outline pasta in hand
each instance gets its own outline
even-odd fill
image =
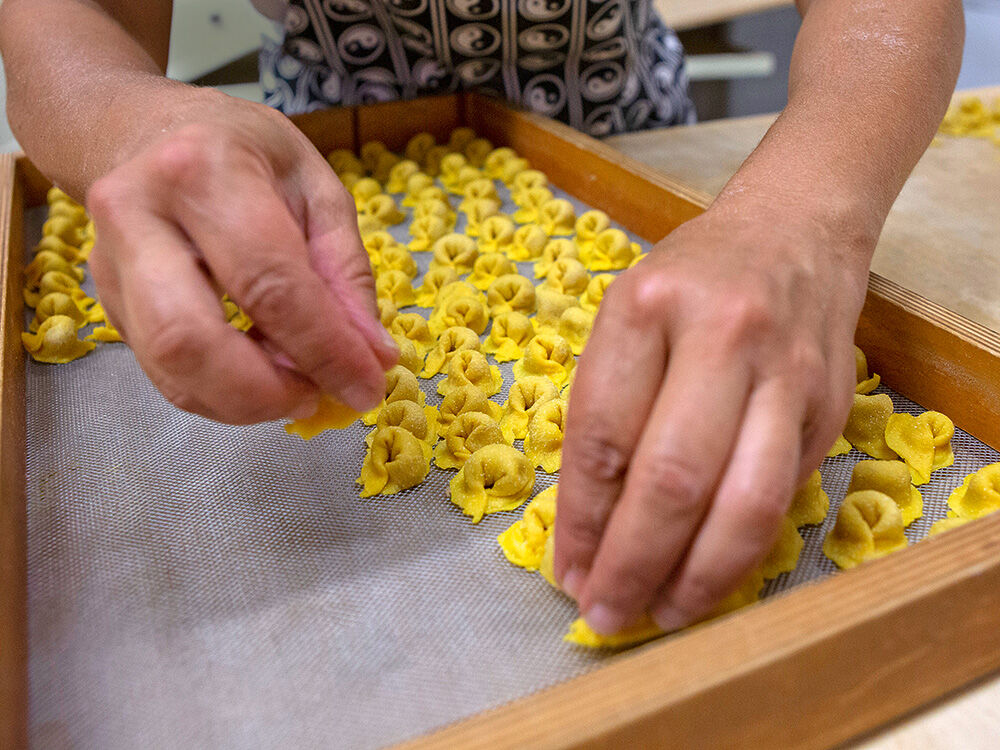
[[[310,417],[295,420],[283,426],[288,434],[297,435],[305,440],[309,440],[327,429],[343,429],[355,422],[362,415],[329,395],[321,394],[316,413]]]

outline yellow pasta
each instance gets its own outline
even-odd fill
[[[864,562],[881,557],[906,546],[907,542],[903,532],[903,521],[899,508],[890,497],[876,490],[862,490],[847,495],[840,508],[834,528],[826,535],[823,547],[824,554],[842,569],[852,568]]]
[[[376,301],[380,321],[384,328],[389,328],[394,320],[398,315],[398,310],[395,304],[391,299],[381,298],[377,298]]]
[[[369,200],[382,193],[382,188],[380,183],[376,180],[370,177],[366,177],[358,180],[353,184],[350,190],[355,202],[356,207],[359,211]]]
[[[577,297],[585,292],[590,281],[590,277],[582,263],[578,260],[566,257],[554,261],[549,268],[541,287]]]
[[[375,169],[381,156],[386,153],[390,153],[384,142],[374,140],[368,141],[362,144],[359,151],[361,161],[366,171],[371,172]]]
[[[360,476],[357,481],[362,486],[361,497],[368,497],[379,494],[387,495],[396,493],[419,484],[429,472],[431,449],[426,442],[419,440],[406,430],[399,427],[385,427],[375,432],[371,444],[363,462]]]
[[[478,199],[472,200],[465,204],[463,211],[466,217],[466,227],[465,232],[470,237],[479,237],[482,232],[482,225],[489,219],[498,215],[500,209],[500,205],[498,201],[491,199]]]
[[[493,146],[491,142],[484,138],[475,138],[466,145],[463,151],[470,165],[477,168],[483,168],[486,158],[493,150]]]
[[[393,165],[389,172],[385,186],[386,192],[393,193],[402,193],[406,192],[409,178],[421,171],[419,165],[415,160],[406,158]]]
[[[68,244],[58,237],[50,236],[43,236],[33,249],[33,253],[36,255],[44,251],[54,252],[71,264],[77,264],[87,260],[81,249]]]
[[[963,525],[974,519],[955,517],[948,517],[939,520],[932,524],[928,532],[928,536],[933,536]]]
[[[508,312],[519,312],[526,315],[533,313],[535,309],[536,299],[536,291],[530,280],[516,273],[501,275],[490,285],[486,295],[491,317],[496,317]]]
[[[479,350],[465,349],[454,353],[448,364],[446,377],[438,383],[437,392],[443,396],[447,396],[450,392],[468,385],[475,386],[488,397],[499,392],[503,384],[503,379],[498,367],[489,363],[485,356]]]
[[[535,300],[536,311],[535,322],[539,332],[554,333],[558,331],[560,321],[567,308],[579,306],[579,299],[576,295],[562,293],[554,289],[539,285],[536,289]]]
[[[222,297],[221,303],[228,324],[239,330],[245,332],[253,326],[253,322],[246,312],[240,308],[227,294]]]
[[[505,438],[509,443],[516,439],[523,439],[527,437],[530,421],[543,404],[559,398],[558,388],[549,378],[542,376],[528,376],[517,379],[510,389],[499,423]]]
[[[885,440],[885,429],[889,418],[893,411],[892,399],[886,393],[872,396],[855,394],[853,403],[843,435],[850,444],[873,458],[888,460],[897,458],[897,454],[888,445]]]
[[[782,519],[782,526],[778,540],[768,553],[761,566],[762,575],[766,579],[773,579],[784,573],[793,571],[797,566],[799,557],[804,544],[804,540],[798,531],[796,523],[787,516]]]
[[[498,362],[513,361],[522,357],[526,346],[535,333],[534,326],[530,318],[522,313],[515,311],[510,311],[494,316],[491,331],[482,345],[483,351],[494,356]]]
[[[469,164],[464,155],[454,152],[446,155],[441,159],[439,166],[439,178],[443,186],[451,192],[461,192],[457,189],[459,186],[459,175],[462,169]]]
[[[416,299],[410,276],[402,270],[390,269],[378,274],[375,280],[375,289],[377,298],[389,299],[397,308],[415,305]]]
[[[966,477],[961,485],[952,492],[947,500],[949,508],[959,517],[966,519],[976,519],[994,512],[1000,508],[1000,463],[993,463],[982,468]]]
[[[365,170],[364,166],[351,150],[345,149],[338,149],[330,152],[327,156],[327,160],[331,167],[338,176],[347,173],[362,174]]]
[[[42,276],[49,271],[58,271],[74,279],[78,283],[83,281],[84,273],[82,269],[78,268],[58,253],[50,250],[43,250],[36,253],[31,261],[24,270],[25,285],[30,288],[37,288]]]
[[[538,223],[548,236],[573,235],[576,218],[575,213],[571,203],[565,199],[554,198],[541,205]]]
[[[921,493],[910,482],[910,474],[905,464],[898,461],[884,460],[864,460],[857,463],[853,468],[847,494],[862,490],[876,490],[890,497],[899,507],[904,527],[922,516],[923,504]]]
[[[590,336],[595,318],[595,314],[587,311],[580,307],[573,306],[567,308],[561,315],[557,331],[569,344],[574,355],[581,355]]]
[[[545,188],[549,184],[546,176],[542,171],[531,169],[527,169],[517,173],[513,178],[511,182],[511,197],[516,206],[523,206],[527,192],[537,188]]]
[[[503,215],[494,215],[486,218],[481,222],[478,228],[478,248],[480,252],[504,252],[512,244],[515,231],[514,223],[507,217]],[[469,233],[472,234],[470,225]]]
[[[528,224],[515,230],[510,244],[505,246],[503,250],[512,261],[521,262],[534,260],[539,257],[548,241],[548,237],[540,227],[534,224]]]
[[[554,198],[553,193],[545,186],[526,189],[520,192],[516,202],[519,207],[513,214],[514,221],[521,224],[537,223],[543,221],[542,208]]]
[[[47,319],[55,315],[61,315],[71,318],[78,329],[90,322],[88,315],[78,303],[71,297],[61,292],[51,292],[40,299],[35,309],[35,315],[29,326],[30,332],[37,332],[40,325]]]
[[[416,291],[416,304],[421,307],[433,307],[436,303],[438,294],[443,287],[459,280],[459,275],[453,267],[444,266],[427,271],[423,277],[421,285]]]
[[[436,177],[440,174],[440,169],[441,161],[450,153],[450,149],[444,145],[435,145],[429,149],[424,159],[421,163],[423,171],[429,175]]]
[[[440,289],[437,296],[435,304],[436,307],[442,307],[449,301],[456,298],[463,297],[474,299],[479,301],[483,306],[487,306],[487,300],[484,294],[466,281],[461,280],[443,285]]]
[[[588,210],[581,214],[576,221],[574,241],[582,253],[590,253],[598,235],[610,228],[610,219],[605,212],[597,210]]]
[[[410,233],[412,238],[407,247],[412,251],[425,251],[430,249],[434,242],[444,236],[447,232],[447,223],[439,216],[430,215],[414,219],[410,225]]]
[[[463,386],[451,391],[443,400],[439,408],[439,431],[443,434],[450,426],[454,419],[462,414],[470,412],[480,412],[488,415],[495,420],[499,420],[501,413],[501,406],[490,400],[482,390],[471,384]]]
[[[603,273],[592,277],[586,289],[581,297],[580,302],[582,308],[591,312],[597,311],[602,301],[607,289],[616,278],[613,274]]]
[[[829,510],[829,497],[823,489],[819,470],[814,470],[803,485],[794,493],[787,515],[792,520],[796,527],[819,524],[824,521]]]
[[[412,281],[416,276],[418,272],[418,267],[410,252],[404,246],[396,244],[384,247],[379,253],[378,270],[380,275],[386,271],[393,270],[402,271]]]
[[[43,236],[55,237],[70,245],[77,247],[86,239],[83,226],[77,219],[63,215],[56,215],[49,218],[43,223],[42,232]]]
[[[504,444],[493,444],[480,448],[471,455],[450,483],[451,501],[461,509],[463,513],[472,517],[473,523],[478,523],[485,514],[513,510],[525,502],[530,496],[534,488],[535,473],[525,456],[512,447]]]
[[[447,145],[449,150],[453,152],[462,152],[470,143],[476,139],[475,131],[469,127],[463,126],[454,129],[450,134],[449,141]]]
[[[421,132],[410,138],[404,149],[404,154],[405,158],[419,164],[423,163],[428,153],[436,144],[434,136],[430,133],[426,132]]]
[[[384,230],[369,233],[362,238],[363,245],[374,268],[380,264],[381,252],[385,249],[391,247],[403,247],[390,233]]]
[[[539,333],[530,341],[523,358],[514,363],[513,369],[515,377],[519,379],[530,375],[545,375],[557,386],[564,385],[575,366],[575,360],[568,342],[557,334]]]
[[[434,187],[434,180],[432,176],[423,172],[417,172],[408,177],[406,183],[405,194],[400,204],[406,207],[414,207],[421,199],[420,197],[424,190]]]
[[[413,401],[423,406],[426,400],[426,396],[420,388],[415,374],[405,367],[397,364],[388,370],[385,376],[385,396],[383,400],[378,406],[362,415],[362,422],[366,425],[370,426],[375,424],[379,412],[385,404],[397,401]]]
[[[850,452],[852,448],[851,444],[846,439],[843,435],[839,435],[834,444],[825,455],[828,457],[832,457],[840,455],[844,455]]]
[[[284,425],[285,432],[296,435],[305,440],[309,440],[327,429],[343,429],[354,423],[362,415],[329,395],[321,394],[318,404],[317,410],[311,417],[298,419]]]
[[[517,273],[517,267],[505,254],[498,252],[487,252],[477,256],[467,281],[478,289],[485,291],[500,276],[512,273]]]
[[[858,346],[854,347],[856,371],[856,384],[855,392],[861,394],[869,394],[879,386],[880,382],[880,376],[876,374],[869,376],[867,359],[864,353]]]
[[[423,355],[434,345],[436,338],[430,329],[427,320],[418,313],[400,313],[393,320],[389,327],[390,333],[402,336],[412,341],[417,350],[418,354]]]
[[[417,350],[416,346],[413,341],[400,334],[391,335],[398,347],[399,353],[398,364],[404,367],[412,373],[417,374],[422,370],[424,364],[423,357]]]
[[[498,209],[501,202],[497,194],[493,180],[483,177],[479,177],[465,185],[463,192],[463,199],[459,205],[459,211],[465,211],[467,206],[473,202],[479,200],[491,200],[497,203]]]
[[[630,241],[628,237],[623,231],[612,228],[600,232],[591,243],[581,250],[581,259],[588,270],[596,271],[618,270],[628,268],[641,252],[639,245]]]
[[[560,469],[562,448],[568,404],[563,399],[552,399],[540,404],[530,420],[524,442],[524,453],[533,466],[540,468],[549,473],[555,473]]]
[[[501,179],[503,166],[508,161],[517,157],[516,151],[508,147],[499,147],[491,151],[484,159],[483,168],[484,174],[491,179]]]
[[[484,332],[489,322],[489,313],[478,297],[456,296],[443,301],[439,301],[429,320],[429,326],[432,334],[439,335],[446,329],[453,326],[462,326],[472,329],[478,336]]]
[[[452,233],[439,238],[432,246],[432,258],[430,264],[430,268],[450,267],[455,269],[456,273],[463,274],[470,272],[479,253],[474,240],[462,234]]]
[[[94,302],[80,287],[76,278],[59,271],[48,271],[42,275],[38,283],[37,289],[23,288],[23,297],[26,304],[30,307],[35,308],[43,297],[54,292],[60,292],[74,299],[79,305],[85,309],[89,308]]]
[[[449,231],[455,228],[456,222],[456,214],[451,208],[449,204],[434,197],[427,197],[418,200],[413,208],[413,219],[423,219],[431,216],[435,216],[441,219]]]
[[[52,315],[40,324],[36,333],[21,332],[22,342],[25,349],[35,361],[52,364],[59,363],[67,363],[83,356],[96,347],[94,343],[80,340],[77,335],[77,325],[73,319],[64,315]]]
[[[502,165],[499,179],[510,187],[519,174],[529,169],[531,164],[525,159],[520,157],[516,157],[507,161]]]
[[[384,404],[378,411],[375,422],[375,429],[366,436],[366,444],[370,446],[376,433],[381,429],[387,427],[399,427],[411,433],[416,438],[433,446],[437,438],[437,409],[432,406],[423,405],[405,399]]]
[[[955,459],[950,440],[954,434],[954,424],[947,416],[935,411],[927,411],[915,417],[904,413],[890,415],[885,428],[885,439],[888,446],[901,457],[909,469],[914,485],[926,484],[930,480],[932,471],[952,465]]]
[[[442,332],[433,348],[428,353],[420,377],[429,378],[445,370],[455,354],[461,351],[479,351],[481,346],[479,338],[475,331],[465,326],[453,326],[447,328]]]
[[[534,266],[534,274],[536,278],[545,278],[556,261],[564,258],[578,260],[580,254],[579,249],[573,241],[567,238],[554,238],[549,240],[546,234],[541,259]]]
[[[504,439],[496,420],[482,412],[467,412],[456,417],[442,437],[442,441],[438,443],[433,452],[435,465],[443,469],[460,469],[474,452],[487,445],[504,444]]]
[[[497,540],[500,547],[509,562],[530,572],[539,569],[545,550],[546,544],[554,529],[558,486],[554,485],[539,493],[525,506],[522,517],[498,536]]]
[[[372,167],[370,171],[373,177],[381,183],[387,183],[392,170],[401,160],[399,156],[388,151],[383,151],[376,156]]]

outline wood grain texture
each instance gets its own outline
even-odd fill
[[[338,108],[291,116],[291,120],[309,139],[323,156],[336,149],[349,149],[353,150],[357,149],[356,114],[352,108]]]
[[[1000,148],[984,139],[941,137],[924,153],[890,212],[873,258],[872,271],[926,298],[990,328],[1000,330],[1000,298],[996,287],[1000,274],[1000,234],[997,230],[997,200],[1000,195]],[[608,139],[609,144],[678,181],[715,196],[769,129],[775,115],[716,121],[693,126],[642,132]],[[1000,87],[957,92],[955,98],[974,94],[986,98],[1000,97]]]
[[[654,6],[669,27],[680,30],[722,22],[739,16],[785,6],[792,6],[792,0],[714,0],[710,3],[703,0],[654,0]]]
[[[0,457],[0,748],[27,747],[27,661],[26,515],[25,498],[25,407],[24,352],[20,338],[23,322],[22,278],[23,252],[24,198],[15,154],[2,154],[0,160],[0,234],[3,238],[2,265],[2,307],[0,311]]]
[[[431,132],[439,143],[446,143],[452,130],[463,124],[463,99],[461,95],[449,95],[406,102],[387,102],[355,108],[357,119],[358,146],[372,140],[382,141],[390,150],[401,151],[410,137],[422,131]]]

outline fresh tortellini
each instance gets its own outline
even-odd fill
[[[547,187],[548,181],[546,176],[542,171],[531,169],[527,169],[520,172],[513,177],[511,184],[511,197],[513,202],[518,206],[523,206],[526,201],[526,194],[533,189]],[[499,175],[490,175],[495,176],[499,178]]]
[[[879,386],[880,382],[880,376],[876,374],[869,375],[867,359],[864,353],[859,347],[855,346],[854,348],[856,371],[856,383],[855,392],[859,394],[869,394]]]
[[[375,428],[366,438],[366,443],[370,445],[378,431],[386,427],[399,427],[411,433],[414,437],[431,445],[437,440],[437,410],[434,406],[422,405],[410,400],[399,400],[384,404],[378,411],[375,423]]]
[[[413,341],[400,334],[393,334],[392,337],[396,344],[399,351],[398,364],[404,367],[415,374],[419,374],[422,370],[424,366],[424,358],[417,350],[416,346]]]
[[[416,298],[412,283],[412,279],[405,271],[397,269],[390,269],[378,274],[375,280],[376,297],[389,300],[398,308],[416,304]]]
[[[478,199],[467,202],[462,210],[466,218],[466,234],[471,237],[479,237],[483,232],[483,227],[489,219],[499,216],[500,206],[497,201],[490,199]]]
[[[417,276],[418,270],[417,265],[410,252],[403,245],[389,245],[382,248],[379,254],[378,267],[378,274],[381,275],[387,271],[394,270],[403,271],[411,281]]]
[[[443,435],[457,416],[468,412],[481,412],[499,421],[502,413],[500,405],[490,400],[486,394],[476,386],[469,384],[450,391],[443,399],[438,412],[439,432]]]
[[[494,149],[485,157],[483,165],[483,171],[486,176],[493,179],[500,179],[502,174],[502,167],[508,161],[517,157],[516,151],[508,147],[499,147]]]
[[[827,452],[826,457],[831,457],[848,454],[852,449],[851,443],[841,434]]]
[[[572,204],[568,200],[554,197],[541,206],[538,223],[548,236],[566,236],[574,234],[576,217]]]
[[[331,167],[338,176],[345,174],[355,174],[359,175],[365,173],[365,168],[363,164],[351,150],[345,149],[337,149],[330,152],[327,156],[327,160]]]
[[[922,496],[918,489],[911,485],[910,474],[905,464],[898,461],[884,460],[864,460],[857,463],[853,468],[847,493],[863,490],[876,490],[890,497],[899,507],[904,527],[923,515],[923,503]]]
[[[87,312],[81,307],[79,303],[69,296],[60,292],[51,292],[40,299],[35,309],[35,315],[29,326],[30,332],[37,332],[40,325],[47,319],[55,315],[61,315],[71,318],[74,322],[77,328],[81,328],[91,321]]]
[[[43,250],[36,253],[31,261],[26,267],[24,273],[25,285],[33,289],[37,288],[43,275],[50,271],[58,271],[70,277],[74,278],[77,283],[82,282],[84,278],[84,272],[57,252],[50,250]]]
[[[394,494],[418,484],[425,478],[429,471],[431,454],[431,449],[427,442],[418,439],[403,427],[388,426],[376,431],[372,437],[370,445],[362,465],[360,476],[357,481],[362,487],[360,495],[366,497],[380,494],[385,495]]]
[[[543,220],[542,213],[542,207],[554,198],[552,193],[547,187],[541,186],[523,190],[518,193],[517,209],[513,215],[514,220],[521,224],[534,224]]]
[[[481,347],[481,342],[476,332],[466,326],[451,326],[442,332],[433,348],[427,354],[423,369],[420,375],[425,378],[430,378],[446,369],[456,353],[467,350],[479,351]]]
[[[589,275],[581,262],[572,258],[560,258],[552,263],[549,268],[541,287],[577,297],[585,292],[590,281]]]
[[[503,379],[498,367],[489,363],[485,356],[481,352],[476,350],[466,349],[455,353],[451,358],[447,368],[447,376],[439,382],[437,390],[440,395],[446,396],[452,391],[467,385],[473,385],[482,391],[487,397],[499,392],[503,384]]]
[[[442,158],[439,164],[439,172],[438,176],[442,184],[448,190],[454,192],[460,192],[459,177],[462,169],[469,165],[465,155],[455,152],[461,148],[452,147],[453,150]]]
[[[480,169],[484,166],[486,158],[493,150],[493,146],[491,142],[484,138],[475,138],[467,144],[463,150],[463,153],[467,158],[469,165]]]
[[[388,329],[394,320],[399,314],[398,309],[392,300],[384,298],[377,298],[376,301],[380,322],[382,326]]]
[[[893,410],[892,398],[886,394],[870,395],[855,394],[853,403],[843,434],[847,441],[857,449],[876,459],[889,460],[897,458],[897,453],[890,448],[885,439],[885,429]]]
[[[570,346],[566,340],[557,334],[539,333],[529,343],[524,357],[516,362],[513,367],[515,378],[520,379],[527,376],[538,375],[547,377],[558,387],[566,383],[575,366],[575,359]]]
[[[363,245],[369,257],[369,259],[373,267],[379,266],[381,253],[385,249],[391,247],[403,247],[388,231],[380,230],[365,235],[362,239]]]
[[[428,153],[433,147],[437,145],[434,136],[428,132],[421,132],[411,137],[404,148],[404,154],[405,158],[419,164],[423,163]]]
[[[378,414],[382,407],[386,404],[398,401],[412,401],[422,406],[426,400],[426,396],[421,389],[415,375],[409,370],[401,365],[395,365],[385,374],[385,397],[378,407],[362,415],[363,424],[370,426],[376,423]]]
[[[540,468],[549,473],[556,473],[561,465],[561,457],[568,403],[559,398],[549,400],[539,405],[530,420],[524,442],[524,453],[533,466]]]
[[[527,224],[515,230],[510,244],[504,246],[503,250],[511,260],[518,262],[532,261],[542,254],[549,240],[544,231],[536,224]]]
[[[497,205],[498,211],[501,203],[497,193],[493,180],[484,177],[480,177],[466,184],[463,190],[463,199],[459,206],[459,210],[464,211],[467,205],[476,200],[493,200]]]
[[[526,315],[535,312],[536,298],[536,290],[530,280],[516,273],[501,275],[491,284],[487,291],[487,299],[490,315],[494,317],[510,312],[519,312]]]
[[[575,224],[575,234],[574,241],[582,253],[589,254],[598,235],[610,228],[610,219],[605,212],[597,210],[587,210],[579,216]]]
[[[537,329],[541,332],[553,333],[558,332],[560,321],[568,308],[580,306],[579,299],[575,295],[563,293],[553,288],[540,285],[536,288],[535,301],[536,312],[535,321]]]
[[[46,251],[55,253],[71,264],[76,264],[87,260],[86,254],[82,252],[82,248],[75,247],[54,236],[43,236],[33,249],[34,255]]]
[[[448,225],[440,216],[428,215],[413,220],[410,225],[410,233],[412,238],[408,245],[410,251],[425,251],[430,249],[435,242],[446,234],[448,230]]]
[[[489,313],[480,298],[468,296],[455,296],[448,299],[439,301],[429,320],[430,330],[436,334],[440,334],[446,329],[453,326],[462,326],[472,329],[478,336],[484,332],[489,323]]]
[[[369,200],[382,193],[382,186],[378,181],[370,177],[363,177],[354,182],[350,189],[351,194],[354,199],[356,208],[360,211]]]
[[[564,338],[570,345],[571,349],[575,355],[581,355],[590,336],[594,324],[595,314],[587,311],[580,307],[573,306],[566,309],[560,318],[558,329],[558,334]]]
[[[535,278],[544,279],[555,262],[562,259],[568,259],[579,260],[580,252],[576,244],[568,238],[554,238],[550,240],[546,237],[541,257],[533,266]]]
[[[498,362],[514,361],[521,358],[528,343],[535,334],[534,324],[525,314],[515,311],[510,311],[495,316],[490,332],[482,346],[483,351],[494,356]]]
[[[956,516],[941,519],[932,524],[928,531],[928,536],[933,536],[958,527],[964,525],[973,519]]]
[[[513,510],[521,505],[532,495],[535,479],[535,471],[525,456],[514,448],[505,444],[492,444],[480,448],[470,456],[450,483],[451,501],[461,509],[463,513],[472,517],[473,523],[478,523],[485,514]]]
[[[952,512],[960,518],[967,519],[976,519],[994,512],[1000,508],[1000,463],[993,463],[982,468],[966,477],[961,485],[952,492],[948,499],[948,505]]]
[[[896,503],[887,495],[876,490],[862,490],[848,494],[840,507],[834,527],[826,536],[823,546],[823,553],[842,569],[852,568],[864,562],[884,556],[907,545],[902,515]]]
[[[602,302],[607,289],[616,278],[613,274],[605,273],[594,275],[590,280],[586,289],[580,299],[580,304],[582,308],[591,312],[596,312]]]
[[[459,276],[456,270],[450,266],[443,266],[428,271],[424,274],[420,287],[415,290],[415,296],[416,304],[421,307],[433,307],[436,303],[438,294],[443,287],[459,280]]]
[[[952,465],[955,459],[951,443],[955,430],[953,422],[944,414],[934,411],[927,411],[918,416],[902,413],[890,415],[885,428],[885,439],[888,446],[899,455],[909,469],[914,485],[922,485],[930,481],[932,471]]]
[[[765,558],[761,566],[762,575],[766,579],[773,579],[784,573],[793,571],[796,567],[804,544],[804,540],[798,530],[796,523],[789,517],[785,516],[782,521],[782,525],[778,540]]]
[[[500,426],[505,438],[509,443],[516,439],[526,439],[530,422],[541,406],[548,402],[559,398],[559,391],[555,384],[545,376],[529,376],[517,379],[510,389],[500,420]]]
[[[40,324],[36,333],[22,332],[22,342],[25,349],[35,361],[46,363],[67,363],[83,356],[95,348],[95,344],[88,341],[82,341],[78,338],[76,322],[70,316],[56,314],[49,317]]]
[[[296,435],[305,440],[309,440],[326,430],[335,429],[343,429],[354,423],[362,415],[328,394],[322,394],[319,400],[316,412],[311,417],[297,419],[284,425],[285,432]]]
[[[509,562],[530,572],[539,569],[544,554],[547,541],[554,531],[558,485],[554,485],[537,494],[525,507],[521,518],[499,535],[497,540],[500,547]]]
[[[53,271],[44,272],[39,281],[36,289],[24,287],[23,292],[24,301],[29,307],[36,308],[41,298],[53,292],[60,292],[70,297],[79,303],[86,309],[90,307],[94,301],[82,290],[76,278],[60,271]]]
[[[589,270],[596,271],[621,270],[630,267],[641,252],[639,245],[631,241],[623,231],[612,228],[600,232],[591,243],[581,250],[581,258],[584,264]]]
[[[437,240],[432,247],[432,257],[429,268],[451,267],[459,274],[464,274],[470,272],[479,254],[475,240],[462,234],[452,233],[444,236]]]
[[[429,175],[436,177],[440,175],[440,168],[441,162],[451,151],[448,146],[442,145],[435,145],[430,148],[426,154],[421,164],[423,171]]]
[[[119,331],[109,324],[105,324],[94,328],[84,339],[90,341],[106,343],[122,343],[123,339]]]
[[[505,440],[497,422],[490,416],[481,412],[467,412],[456,417],[442,437],[442,441],[434,447],[434,462],[440,469],[459,469],[474,452],[487,445],[504,444]]]
[[[787,515],[797,527],[819,524],[824,521],[829,510],[830,503],[828,495],[823,489],[819,470],[814,470],[793,496]]]
[[[448,203],[435,197],[427,197],[429,198],[419,199],[413,209],[413,220],[420,219],[427,217],[434,216],[441,219],[449,231],[455,227],[456,223],[456,215]]]
[[[468,283],[485,292],[497,278],[506,274],[517,273],[517,267],[505,254],[498,252],[488,252],[480,255],[475,259],[471,273],[468,278]]]
[[[402,206],[413,207],[422,199],[420,197],[424,190],[434,187],[434,178],[430,175],[423,172],[417,172],[410,176],[406,181],[405,194],[401,202]]]
[[[402,193],[406,191],[409,178],[418,173],[420,169],[418,162],[409,158],[404,158],[393,165],[389,171],[385,186],[386,193]]]
[[[398,335],[410,340],[414,344],[419,355],[425,355],[434,344],[436,339],[430,328],[426,319],[418,313],[399,313],[392,321],[388,329],[391,334]]]
[[[507,161],[502,165],[500,178],[503,183],[509,187],[512,186],[514,181],[519,174],[529,169],[530,165],[528,161],[520,156]]]
[[[399,210],[391,196],[381,193],[367,199],[358,209],[359,217],[369,217],[375,221],[383,227],[402,223],[406,217],[404,213]]]
[[[478,236],[478,248],[480,252],[504,252],[513,243],[515,228],[509,217],[498,214],[486,218],[478,225],[478,235],[473,235],[471,226],[467,231],[470,235]]]

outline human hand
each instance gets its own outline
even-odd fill
[[[609,287],[574,381],[564,445],[555,537],[555,575],[564,590],[578,600],[582,615],[598,633],[614,634],[648,611],[663,630],[675,630],[705,616],[759,564],[775,541],[795,488],[820,462],[842,428],[851,403],[854,381],[853,335],[866,290],[868,248],[850,247],[820,222],[767,208],[727,205],[683,225]]]
[[[383,395],[385,370],[396,361],[397,347],[378,322],[370,264],[359,237],[353,200],[315,148],[285,117],[269,108],[206,91],[197,101],[198,113],[181,118],[182,123],[130,154],[90,188],[86,201],[98,231],[89,262],[103,306],[151,380],[169,400],[181,408],[224,422],[246,423],[313,414],[321,391],[360,411],[374,406]],[[227,325],[220,303],[223,289],[254,319],[256,340]]]

